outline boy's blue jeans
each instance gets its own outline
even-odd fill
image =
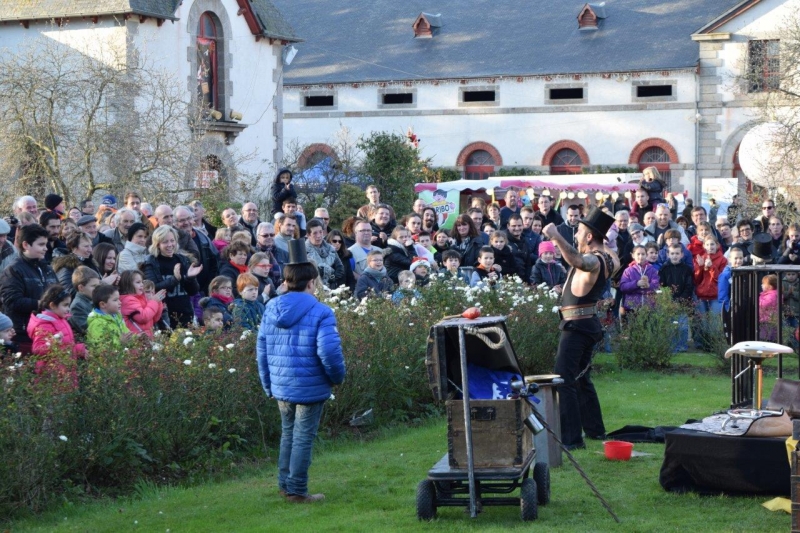
[[[309,404],[298,404],[279,400],[278,404],[281,415],[282,429],[278,466],[279,472],[278,479],[279,489],[284,491],[289,495],[297,495],[304,496],[308,494],[308,472],[311,462],[313,445],[318,429],[324,402]]]
[[[688,315],[684,314],[677,317],[676,321],[678,322],[678,338],[673,352],[680,352],[688,350],[689,322]]]

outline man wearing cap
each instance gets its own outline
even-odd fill
[[[117,211],[114,215],[115,228],[107,230],[104,235],[112,240],[112,244],[116,247],[118,255],[124,249],[127,238],[128,231],[132,225],[136,222],[136,212],[126,207]]]
[[[278,463],[278,491],[289,503],[314,503],[324,499],[324,494],[310,494],[308,490],[308,472],[311,462],[313,445],[325,401],[331,397],[332,386],[344,382],[345,366],[335,315],[331,309],[317,300],[314,295],[319,274],[316,266],[307,261],[305,242],[293,239],[289,243],[289,262],[284,269],[285,286],[288,292],[267,302],[257,339],[257,362],[262,386],[268,398],[277,400],[282,422],[282,430]]]
[[[93,247],[100,243],[104,242],[113,245],[112,240],[98,231],[97,222],[95,217],[90,215],[84,215],[77,221],[78,230],[90,236],[92,240],[92,245]]]
[[[575,238],[577,248],[570,245],[559,233],[555,224],[548,224],[542,231],[559,249],[570,268],[563,288],[560,326],[561,334],[554,371],[564,379],[564,384],[559,387],[561,414],[562,441],[567,449],[585,448],[582,432],[583,427],[588,438],[605,439],[605,430],[599,400],[591,378],[591,360],[595,345],[603,338],[603,330],[597,314],[596,305],[604,296],[607,281],[619,267],[618,257],[603,244],[605,236],[615,219],[595,207],[580,222]]]
[[[65,209],[63,198],[57,194],[51,193],[46,196],[45,201],[45,205],[46,209],[55,213],[60,217],[63,217]]]
[[[9,242],[8,236],[11,231],[10,225],[4,220],[0,219],[0,273],[13,262],[17,255],[16,249],[10,241]]]
[[[117,205],[117,200],[115,196],[111,195],[104,195],[101,200],[101,205],[116,211]]]

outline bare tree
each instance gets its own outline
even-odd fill
[[[69,202],[102,190],[114,190],[133,187],[147,195],[160,196],[178,193],[191,187],[186,178],[186,168],[194,154],[202,131],[189,125],[200,117],[200,111],[193,108],[189,94],[173,75],[157,68],[129,44],[94,43],[83,48],[74,44],[66,45],[53,38],[42,37],[23,44],[16,52],[0,55],[0,152],[0,171],[3,176],[17,178],[1,194],[41,194],[47,190],[58,192]]]

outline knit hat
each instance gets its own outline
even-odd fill
[[[539,245],[538,250],[538,254],[541,255],[546,252],[555,253],[555,248],[554,244],[550,241],[542,241]]]
[[[44,204],[47,209],[52,211],[63,202],[63,197],[53,193],[54,194],[48,194],[45,199]]]
[[[10,233],[11,229],[9,225],[5,220],[1,219],[0,220],[0,235],[7,235]]]
[[[132,241],[133,238],[136,232],[143,230],[147,231],[147,226],[139,222],[135,222],[137,223],[132,224],[127,233],[126,237],[128,241]]]
[[[411,265],[409,270],[412,272],[419,266],[426,266],[430,271],[430,263],[426,258],[422,257],[414,257]]]
[[[103,205],[111,207],[116,207],[117,203],[117,199],[112,195],[107,195],[102,197],[101,204]]]
[[[92,222],[96,222],[96,218],[94,216],[90,215],[83,215],[77,222],[77,226],[79,227],[83,226]]]
[[[629,225],[628,229],[629,233],[640,231],[644,232],[645,229],[642,225],[637,223],[634,223]]]
[[[13,324],[11,319],[6,315],[2,313],[0,313],[0,332],[13,328]]]

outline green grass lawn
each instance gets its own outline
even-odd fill
[[[440,419],[415,428],[395,428],[368,442],[341,441],[319,446],[310,474],[310,490],[327,494],[325,503],[303,506],[287,504],[277,494],[275,463],[237,479],[187,488],[147,488],[135,498],[63,507],[38,517],[10,524],[10,531],[298,531],[528,531],[778,531],[790,529],[790,516],[765,510],[760,504],[768,498],[724,497],[701,497],[693,494],[677,495],[663,491],[658,482],[664,446],[638,443],[634,449],[653,454],[626,462],[609,462],[602,455],[602,442],[588,441],[589,449],[574,454],[623,523],[615,524],[565,457],[563,467],[552,471],[552,502],[540,509],[538,522],[521,523],[518,506],[488,508],[474,520],[461,508],[439,509],[439,518],[431,523],[421,523],[415,517],[415,488],[427,471],[446,451],[446,424]],[[729,405],[730,384],[728,375],[709,373],[700,355],[685,355],[680,357],[699,367],[697,372],[666,373],[613,371],[612,359],[602,355],[598,361],[603,370],[595,378],[609,432],[626,424],[677,425],[689,418],[698,418]]]

